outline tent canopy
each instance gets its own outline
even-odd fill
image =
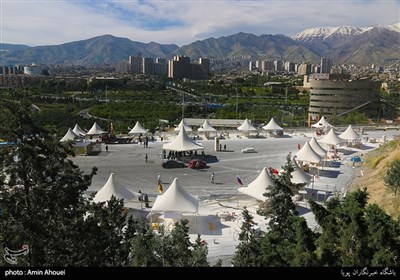
[[[274,182],[267,171],[268,170],[264,167],[256,179],[250,183],[247,187],[242,187],[237,190],[242,193],[243,193],[262,201],[266,201],[267,197],[266,198],[263,194],[267,192],[268,192],[267,187],[275,184]]]
[[[237,128],[240,131],[249,132],[253,131],[257,131],[257,129],[249,122],[247,118],[246,118],[244,122]]]
[[[181,130],[181,126],[183,126],[185,128],[186,132],[190,132],[192,131],[191,127],[187,125],[184,119],[182,119],[178,126],[179,127],[177,127],[173,130],[177,132]]]
[[[74,141],[77,137],[77,135],[73,132],[71,128],[68,128],[68,130],[66,134],[61,138],[60,142]]]
[[[345,142],[345,140],[341,139],[335,132],[332,128],[323,138],[318,141],[321,143],[323,143],[331,145],[335,145],[340,144]]]
[[[135,125],[128,133],[129,134],[143,134],[147,133],[147,129],[144,128],[139,122],[138,120]]]
[[[342,133],[338,136],[341,138],[348,141],[355,141],[359,139],[360,137],[353,128],[352,125],[349,125],[347,129]]]
[[[163,150],[180,151],[188,151],[204,149],[204,148],[201,144],[197,143],[192,139],[190,138],[183,127],[182,121],[180,125],[180,129],[179,133],[175,139],[171,142],[163,144]]]
[[[151,211],[162,211],[181,212],[198,213],[198,208],[199,202],[198,198],[186,192],[180,184],[177,178],[175,178],[169,188],[165,192],[164,194],[158,195],[154,203]]]
[[[322,157],[313,150],[310,145],[309,142],[306,142],[296,155],[297,160],[300,161],[308,162],[313,163],[320,163],[320,162],[322,159]]]
[[[324,116],[322,116],[320,120],[316,123],[310,126],[313,126],[311,127],[319,128],[332,127],[332,125],[328,122]]]
[[[291,182],[295,184],[302,184],[304,183],[309,184],[311,180],[312,176],[305,172],[304,171],[303,169],[299,167],[295,159],[296,157],[295,155],[292,159],[292,162],[294,166],[294,171],[290,174],[292,175]]]
[[[86,132],[80,128],[81,127],[77,124],[76,123],[72,131],[78,136],[80,135],[85,136],[86,134]]]
[[[91,128],[86,134],[87,135],[97,135],[106,134],[107,132],[102,129],[97,123],[98,122],[94,122],[93,126]]]
[[[312,138],[309,142],[310,145],[313,150],[318,154],[323,157],[324,156],[325,156],[327,152],[326,150],[322,148],[318,142],[315,137],[312,137]]]
[[[114,173],[111,173],[109,178],[103,187],[98,191],[93,200],[95,202],[102,202],[110,200],[112,195],[113,195],[118,199],[124,199],[124,203],[125,203],[129,200],[136,197],[138,197],[141,195],[138,193],[134,193],[129,190],[124,186],[120,184],[116,178],[115,179]]]
[[[270,122],[266,125],[262,127],[263,129],[268,131],[269,130],[283,130],[283,128],[279,126],[275,120],[273,119],[275,118],[271,118]]]
[[[216,129],[209,124],[208,120],[205,120],[203,125],[201,125],[203,126],[199,128],[198,131],[205,132],[216,132]]]

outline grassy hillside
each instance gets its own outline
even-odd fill
[[[393,161],[400,159],[400,140],[393,140],[371,152],[370,152],[365,155],[365,160],[362,166],[364,177],[357,177],[350,188],[350,192],[357,189],[366,187],[369,194],[369,203],[373,203],[377,204],[385,210],[387,214],[391,215],[394,218],[400,218],[400,195],[394,196],[394,192],[391,192],[384,184],[383,179],[387,172],[388,168]]]

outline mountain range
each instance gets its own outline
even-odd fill
[[[220,59],[244,56],[254,59],[275,59],[279,58],[285,61],[318,63],[322,56],[332,58],[335,64],[357,64],[361,65],[382,64],[385,60],[396,59],[400,60],[400,22],[392,25],[377,25],[369,27],[354,27],[350,26],[332,27],[320,27],[307,29],[291,37],[280,34],[275,35],[265,34],[259,36],[241,32],[233,35],[196,41],[181,47],[174,44],[160,44],[155,42],[143,43],[109,35],[104,35],[84,40],[55,45],[32,47],[24,45],[0,44],[0,60],[2,64],[9,65],[28,64],[32,63],[89,65],[112,64],[128,59],[129,55],[134,55],[139,52],[144,56],[170,58],[177,54],[189,56],[192,60],[201,57],[207,57],[211,59]]]

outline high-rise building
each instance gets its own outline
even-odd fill
[[[320,69],[320,73],[330,73],[330,69],[332,68],[332,60],[328,58],[323,57],[321,58]]]
[[[153,58],[149,57],[144,57],[143,60],[143,71],[142,73],[146,75],[154,75],[154,62]]]
[[[169,60],[168,69],[168,77],[175,79],[177,79],[190,78],[191,72],[190,58],[189,57],[176,55],[172,60]]]
[[[129,56],[129,69],[130,73],[139,74],[143,73],[143,58],[141,53],[139,53],[133,56]]]
[[[204,72],[204,78],[205,78],[209,77],[210,73],[210,60],[208,58],[202,57],[200,58],[199,59],[199,64],[201,65]]]

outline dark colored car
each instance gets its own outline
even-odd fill
[[[188,164],[188,167],[194,169],[203,169],[208,167],[206,162],[198,159],[192,159],[194,160],[190,160]]]
[[[186,166],[184,162],[176,160],[167,160],[163,162],[162,163],[162,167],[165,168],[182,168]]]

